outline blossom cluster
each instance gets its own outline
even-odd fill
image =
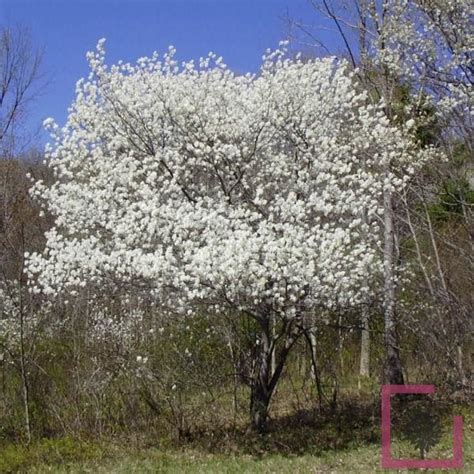
[[[106,65],[104,43],[100,41],[96,51],[88,55],[91,71],[88,79],[79,81],[66,125],[60,129],[51,119],[46,122],[55,142],[47,148],[47,161],[58,179],[50,186],[38,180],[31,191],[55,219],[43,253],[28,255],[27,271],[37,290],[50,294],[113,281],[143,284],[163,301],[184,312],[203,302],[218,310],[228,307],[254,313],[271,310],[289,318],[302,309],[345,307],[359,303],[373,289],[380,270],[381,220],[384,190],[403,187],[416,166],[428,151],[416,151],[409,130],[392,127],[379,104],[371,104],[367,94],[359,89],[347,63],[333,58],[306,60],[287,58],[285,46],[264,56],[259,74],[236,75],[213,53],[196,64],[192,61],[179,64],[172,47],[161,59],[157,53],[131,64]]]
[[[0,282],[0,349],[17,350],[20,348],[21,338],[29,338],[36,334],[41,329],[43,333],[52,333],[62,324],[56,320],[53,324],[46,325],[42,324],[46,319],[51,309],[51,304],[45,301],[41,308],[36,308],[33,310],[21,300],[25,297],[20,292],[18,281],[14,280],[9,280],[6,282]]]
[[[377,63],[385,68],[396,77],[411,85],[437,103],[437,112],[440,117],[447,118],[461,111],[469,120],[473,109],[472,86],[473,82],[472,55],[474,48],[474,37],[472,25],[473,6],[471,0],[436,0],[428,2],[422,2],[414,0],[392,0],[385,5],[383,18],[377,19],[379,35],[372,41],[373,55]]]
[[[124,351],[132,349],[136,343],[140,341],[142,333],[142,325],[144,317],[143,312],[139,309],[135,308],[128,311],[122,311],[117,314],[115,314],[102,305],[95,305],[91,310],[87,320],[88,326],[87,334],[90,342],[100,344],[111,344],[119,348]]]

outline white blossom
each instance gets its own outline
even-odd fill
[[[407,165],[417,166],[429,151],[417,151],[407,134],[389,124],[381,106],[368,105],[367,94],[356,89],[354,77],[346,63],[332,58],[303,61],[286,58],[284,46],[266,54],[259,75],[236,75],[212,54],[196,67],[192,61],[178,66],[173,47],[162,57],[141,58],[136,65],[121,63],[107,67],[102,41],[95,52],[87,54],[92,72],[87,80],[79,81],[66,126],[54,132],[54,144],[47,149],[48,162],[58,179],[50,186],[38,180],[32,191],[56,221],[48,233],[45,251],[28,256],[27,272],[47,295],[114,280],[146,286],[158,298],[184,313],[193,310],[195,302],[212,302],[215,312],[231,307],[254,312],[267,305],[285,317],[293,317],[302,305],[307,310],[356,305],[374,285],[381,269],[379,255],[381,198],[384,187],[403,186]],[[104,330],[116,323],[99,314]]]

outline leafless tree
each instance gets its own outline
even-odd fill
[[[42,50],[35,47],[28,29],[24,27],[0,26],[0,151],[4,157],[12,157],[16,149],[22,144],[22,125],[24,125],[29,105],[40,93],[42,85],[42,75],[41,71],[42,57]]]

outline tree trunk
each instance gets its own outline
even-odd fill
[[[275,373],[276,367],[276,352],[274,349],[271,354],[271,355],[270,378]],[[277,332],[276,329],[276,316],[272,314],[271,323],[271,329],[272,341],[274,341],[276,337]]]
[[[463,350],[461,345],[457,344],[456,349],[456,363],[461,381],[461,382],[464,388],[468,385],[468,379],[464,370],[463,359]]]
[[[301,333],[294,329],[295,318],[286,321],[282,329],[282,333],[274,335],[270,324],[271,320],[270,315],[266,315],[258,319],[261,330],[261,340],[259,346],[259,352],[256,371],[254,378],[251,384],[250,412],[251,424],[252,430],[262,433],[266,431],[267,425],[268,408],[274,391],[282,373],[288,354]],[[277,353],[275,347],[276,337],[283,339],[284,343],[283,347]],[[270,372],[273,354],[275,354],[275,368],[273,373]]]
[[[20,365],[21,371],[22,391],[24,411],[25,425],[25,432],[26,436],[27,444],[30,444],[31,440],[31,429],[30,412],[29,391],[28,374],[27,376],[26,357],[24,343],[24,329],[23,314],[21,314],[20,345]]]
[[[237,362],[233,348],[232,341],[231,337],[229,335],[228,340],[228,344],[230,356],[234,373],[233,376],[233,411],[234,429],[236,426],[238,407],[238,395],[239,373],[238,366]]]
[[[394,262],[394,231],[392,201],[392,194],[391,190],[385,190],[384,193],[384,330],[386,354],[385,373],[385,382],[391,384],[403,384],[403,378],[402,367],[399,354],[399,345],[396,330],[395,301]]]
[[[272,375],[270,372],[272,370],[271,365],[275,353],[275,349],[272,344],[273,340],[272,331],[271,317],[265,317],[260,320],[261,331],[260,350],[256,376],[253,382],[251,389],[250,412],[252,429],[261,433],[265,431],[269,404],[271,396],[273,390],[270,386]]]
[[[323,394],[319,371],[317,364],[317,348],[316,329],[313,327],[309,327],[305,334],[308,345],[310,350],[311,362],[311,376],[315,383],[318,399],[319,409],[322,410],[323,400]]]
[[[268,410],[271,395],[268,391],[268,386],[259,379],[258,379],[252,388],[250,410],[252,430],[262,433],[266,431]]]
[[[360,369],[359,373],[361,377],[370,377],[370,346],[369,317],[369,311],[365,304],[362,310],[361,320],[362,326],[361,337],[360,360]]]
[[[344,371],[345,367],[344,362],[344,353],[343,355],[344,347],[344,341],[345,335],[343,329],[343,317],[342,313],[340,313],[338,319],[338,340],[337,351],[339,355],[339,365],[340,373],[341,377],[344,377]]]
[[[24,410],[26,439],[28,444],[30,444],[32,439],[30,409],[30,393],[28,375],[28,369],[27,365],[28,361],[28,356],[25,349],[25,306],[23,298],[24,294],[23,282],[24,280],[24,268],[25,260],[22,256],[18,273],[18,292],[19,302],[18,307],[20,323],[20,362],[23,400]],[[23,222],[20,227],[20,245],[21,255],[24,255],[25,248],[24,229]]]

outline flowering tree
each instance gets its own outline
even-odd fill
[[[468,0],[361,0],[347,1],[308,0],[310,4],[334,25],[346,54],[361,83],[375,95],[382,98],[386,105],[386,113],[392,122],[413,120],[421,144],[434,143],[443,148],[447,156],[455,156],[460,144],[472,153],[472,109],[473,103],[472,88],[473,80],[472,55],[474,40],[472,25],[472,3]],[[386,366],[386,380],[390,383],[403,383],[402,369],[398,351],[400,345],[396,332],[396,317],[395,276],[397,269],[395,255],[398,251],[395,236],[398,217],[395,212],[397,196],[386,190],[384,250],[385,264],[384,314],[385,326]],[[307,24],[291,20],[290,25],[297,31],[297,35],[319,48],[321,44],[317,39],[318,33]],[[363,313],[362,318],[363,325],[361,351],[361,374],[368,374],[368,315]],[[446,295],[446,284],[441,291]],[[438,271],[444,281],[443,271]]]
[[[376,63],[388,70],[391,76],[412,86],[419,98],[414,107],[422,105],[421,97],[426,96],[436,105],[437,114],[445,127],[451,126],[448,133],[455,133],[472,140],[472,120],[470,112],[473,106],[472,87],[474,80],[474,73],[472,65],[472,51],[474,47],[474,36],[472,28],[472,2],[464,0],[450,0],[446,1],[432,0],[396,0],[388,5],[384,14],[372,15],[378,34],[374,35],[368,43]]]
[[[342,1],[310,0],[311,5],[334,23],[353,66],[361,69],[359,77],[376,88],[382,86],[378,91],[388,101],[397,99],[395,89],[402,84],[412,86],[412,91],[420,94],[419,99],[428,97],[437,103],[437,113],[445,119],[455,120],[472,108],[472,87],[473,83],[472,52],[474,45],[474,38],[472,26],[472,2],[468,0],[393,0],[389,2],[377,0],[356,0],[350,5]],[[373,77],[375,69],[386,76],[386,82],[390,79],[391,84],[382,84]],[[292,21],[293,26],[307,38],[307,25]],[[423,101],[414,102],[413,107],[422,107]],[[467,134],[470,130],[463,130],[464,126],[458,132]]]
[[[250,377],[252,426],[264,429],[270,400],[291,348],[301,334],[305,315],[357,305],[374,289],[381,269],[377,251],[380,240],[383,189],[403,185],[415,160],[412,143],[405,131],[392,128],[380,107],[369,104],[366,93],[358,91],[347,64],[331,58],[305,62],[287,59],[283,50],[266,54],[259,75],[236,76],[213,53],[198,63],[176,63],[173,48],[160,60],[157,54],[137,61],[136,65],[119,63],[109,68],[105,63],[102,40],[95,53],[89,53],[91,72],[87,81],[79,81],[67,124],[61,129],[48,119],[55,142],[47,151],[49,165],[58,177],[51,187],[37,181],[32,191],[55,218],[43,253],[29,255],[28,273],[39,282],[35,290],[51,294],[115,282],[131,284],[152,294],[163,307],[189,314],[205,305],[209,311],[251,316],[257,323],[261,334],[256,343],[255,371]],[[400,174],[386,173],[387,163]],[[274,371],[269,366],[275,356]]]

